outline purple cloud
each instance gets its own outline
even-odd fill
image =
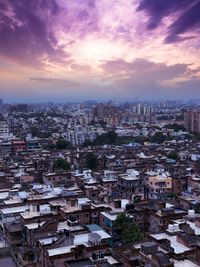
[[[77,83],[77,82],[66,79],[49,78],[37,77],[30,77],[30,80],[33,81],[37,82],[50,83],[56,83],[61,84],[67,86],[74,87],[79,85],[79,83]]]
[[[199,31],[200,27],[200,18],[199,14],[200,10],[200,0],[169,0],[165,1],[161,0],[141,0],[138,7],[137,11],[144,11],[148,15],[149,19],[147,26],[147,30],[152,30],[158,27],[162,22],[164,18],[170,15],[174,15],[174,19],[168,29],[168,35],[165,40],[166,43],[171,43],[185,40],[192,37],[183,38],[179,35],[187,32],[192,29],[194,32]]]
[[[8,57],[17,61],[31,65],[37,65],[41,64],[41,57],[47,57],[51,61],[58,61],[62,59],[62,57],[66,56],[60,47],[56,46],[56,40],[54,34],[48,29],[47,20],[54,17],[59,11],[59,8],[54,0],[44,0],[40,1],[30,0],[29,1],[23,0],[14,1],[10,0],[0,0],[1,7],[0,16],[0,54],[5,57]]]
[[[116,90],[119,95],[123,97],[128,95],[130,97],[141,97],[145,99],[151,99],[172,97],[172,99],[178,98],[182,97],[182,92],[185,95],[189,94],[188,90],[188,84],[193,84],[193,80],[196,80],[195,85],[195,89],[191,91],[193,93],[195,92],[199,94],[197,88],[200,83],[200,79],[195,75],[199,72],[199,68],[192,70],[189,65],[185,64],[181,64],[167,65],[163,63],[156,63],[143,59],[138,59],[132,62],[127,62],[123,60],[118,60],[110,61],[106,62],[101,66],[108,75],[107,80],[113,81],[107,86],[115,91]],[[175,80],[182,77],[187,77],[188,81],[181,81]],[[173,82],[173,86],[166,86],[169,81]]]
[[[184,38],[182,39],[179,37],[179,35],[188,31],[192,30],[195,32],[200,32],[200,1],[196,1],[196,3],[192,5],[190,5],[192,6],[180,15],[180,17],[170,26],[169,31],[169,37],[168,35],[165,41],[168,42],[175,42],[181,40],[184,40]],[[187,38],[193,38],[191,37],[193,36],[189,37]]]
[[[123,60],[118,60],[108,61],[101,65],[101,66],[105,72],[105,73],[112,74],[114,78],[115,77],[122,79],[124,76],[127,81],[127,76],[131,77],[131,79],[136,79],[140,82],[144,83],[146,81],[147,85],[149,80],[156,81],[160,81],[177,77],[177,76],[185,74],[191,72],[191,71],[186,64],[176,64],[169,66],[163,63],[156,63],[149,61],[145,59],[138,59],[132,62],[127,62]]]
[[[147,25],[147,28],[151,30],[159,26],[163,18],[173,13],[191,5],[192,0],[169,0],[165,1],[161,0],[141,0],[138,7],[138,11],[145,11],[149,16],[149,21]]]
[[[74,70],[78,72],[89,73],[90,73],[92,69],[91,68],[89,65],[84,65],[72,64],[70,67]]]
[[[69,56],[64,48],[68,44],[73,41],[70,37],[66,37],[65,44],[59,45],[60,37],[59,32],[78,34],[79,38],[88,34],[92,31],[97,31],[98,29],[97,22],[98,24],[98,17],[95,4],[95,0],[78,0],[74,1],[52,0],[19,0],[15,1],[11,0],[0,0],[0,55],[2,56],[21,63],[31,65],[40,65],[44,59],[53,62],[66,63],[66,58]]]

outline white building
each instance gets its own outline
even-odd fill
[[[68,130],[65,136],[66,136],[66,139],[73,145],[80,145],[84,143],[87,140],[93,141],[96,137],[97,136],[96,132],[94,132],[88,129],[80,127],[76,127],[72,129],[70,129]]]
[[[0,123],[0,139],[3,139],[4,140],[9,138],[10,137],[9,128],[7,122],[5,120],[1,120]]]

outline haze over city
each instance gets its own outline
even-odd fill
[[[44,0],[40,1],[30,0],[0,0],[0,94],[6,101],[27,102],[56,101],[77,101],[89,99],[105,100],[109,99],[118,100],[129,100],[136,98],[151,100],[162,99],[184,99],[200,97],[199,89],[200,85],[200,52],[199,48],[200,0],[124,0]]]

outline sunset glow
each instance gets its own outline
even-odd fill
[[[71,100],[89,99],[90,97],[103,98],[111,97],[115,99],[125,99],[141,97],[148,99],[181,98],[196,96],[200,97],[200,37],[199,33],[200,25],[200,0],[170,0],[164,1],[158,0],[154,1],[148,0],[72,0],[28,0],[0,0],[0,80],[1,96],[8,100],[12,96],[17,102],[23,94],[23,101],[54,100],[59,101],[64,99]],[[102,97],[101,90],[106,90],[107,94]],[[51,93],[45,97],[46,89]]]

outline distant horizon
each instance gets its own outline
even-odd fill
[[[96,99],[86,100],[75,101],[71,100],[65,101],[42,101],[44,102],[36,101],[33,102],[29,101],[18,101],[20,102],[10,100],[6,101],[3,98],[3,104],[16,105],[26,105],[49,104],[63,104],[61,105],[70,104],[79,104],[84,103],[95,102],[98,104],[105,104],[110,102],[113,104],[117,104],[115,103],[122,104],[131,103],[135,104],[144,103],[155,103],[174,102],[182,102],[183,104],[185,103],[194,102],[198,102],[198,100],[200,104],[200,98],[198,99],[190,99],[186,100],[180,99],[167,99],[149,100],[144,99],[130,100],[115,100],[111,99],[103,100]]]

